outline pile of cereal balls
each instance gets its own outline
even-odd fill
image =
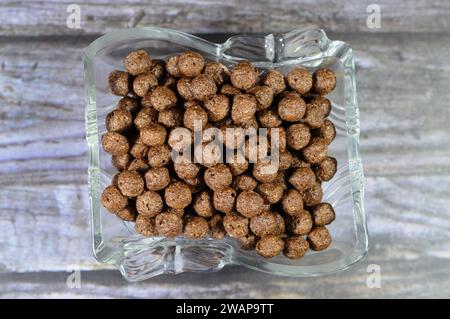
[[[331,245],[331,236],[326,226],[335,219],[335,212],[330,204],[322,201],[323,193],[321,183],[329,180],[336,174],[337,160],[327,155],[327,151],[336,134],[334,124],[327,118],[331,110],[331,102],[323,96],[329,93],[336,87],[336,76],[332,70],[323,68],[311,73],[300,67],[293,68],[285,75],[275,69],[262,72],[247,61],[236,63],[230,70],[223,64],[216,61],[207,61],[197,52],[188,52],[169,57],[167,61],[152,59],[145,50],[137,50],[128,54],[124,60],[125,71],[112,71],[108,79],[111,93],[122,97],[113,111],[106,116],[106,132],[101,139],[103,150],[112,156],[112,164],[119,172],[114,176],[111,184],[102,192],[101,201],[106,209],[126,221],[134,221],[136,232],[145,236],[151,236],[222,239],[226,236],[236,238],[243,249],[254,250],[263,257],[270,258],[282,253],[288,258],[299,259],[310,249],[317,251],[324,250]],[[171,151],[177,144],[177,138],[172,137],[173,130],[182,127],[193,130],[194,120],[200,121],[203,128],[214,127],[223,130],[230,127],[279,129],[279,171],[267,173],[264,169],[265,161],[220,163],[172,162]],[[237,147],[224,141],[226,147]]]

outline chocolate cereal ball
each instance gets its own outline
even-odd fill
[[[209,225],[207,221],[202,217],[194,216],[185,224],[183,233],[185,238],[189,238],[196,239],[207,237],[209,233]]]
[[[311,136],[310,130],[306,125],[299,123],[297,124],[293,124],[289,126],[286,132],[287,143],[288,147],[294,150],[300,150],[305,147],[309,143]]]
[[[330,100],[322,96],[317,96],[313,98],[310,103],[318,105],[321,113],[324,116],[322,117],[326,117],[330,114],[331,110],[331,104]]]
[[[306,69],[300,68],[299,69],[298,67],[293,69],[288,73],[287,78],[288,85],[299,94],[304,94],[310,91],[311,88],[313,84],[313,79],[311,75]]]
[[[292,154],[288,151],[283,151],[285,152],[280,152],[279,157],[279,170],[282,171],[286,170],[290,168],[293,162],[293,158]]]
[[[278,255],[283,251],[284,245],[284,241],[279,236],[275,235],[269,235],[264,237],[263,237],[257,242],[256,247],[256,252],[262,256],[266,258],[270,258],[274,257]]]
[[[139,74],[134,80],[133,83],[133,92],[137,95],[141,97],[144,97],[148,92],[149,91],[153,89],[158,85],[158,81],[153,74],[149,73]]]
[[[254,190],[256,188],[257,184],[256,180],[252,177],[248,175],[243,174],[235,177],[233,183],[233,187],[238,191],[250,190]]]
[[[163,207],[163,202],[161,196],[157,193],[153,191],[147,191],[137,197],[136,202],[136,208],[139,214],[149,217],[154,217],[162,211]]]
[[[310,231],[307,237],[307,241],[308,241],[311,249],[315,251],[320,251],[325,249],[329,247],[332,241],[331,236],[325,226],[321,227],[318,227],[314,228],[311,232]]]
[[[137,215],[138,215],[135,208],[135,205],[127,205],[127,206],[116,213],[117,216],[121,219],[125,221],[135,221]]]
[[[320,104],[308,103],[306,107],[306,113],[304,121],[307,124],[312,128],[319,128],[324,125],[324,121],[325,119],[323,113],[323,109],[322,111]]]
[[[302,211],[303,209],[303,201],[302,194],[296,190],[294,189],[288,189],[284,194],[282,200],[282,205],[284,212],[290,215],[294,215]]]
[[[259,238],[254,234],[250,232],[245,236],[237,238],[238,241],[241,248],[245,250],[254,250],[256,245],[256,243]]]
[[[223,220],[223,225],[226,231],[230,237],[237,237],[237,238],[246,236],[249,232],[249,219],[240,215],[236,213],[232,212],[233,213],[226,214]]]
[[[189,51],[180,55],[178,59],[178,69],[182,76],[190,77],[194,77],[198,75],[203,71],[204,65],[204,60],[202,55],[196,52]]]
[[[101,202],[104,207],[109,211],[113,213],[115,213],[126,207],[128,201],[127,197],[124,196],[117,187],[111,185],[107,187],[106,187],[103,192],[101,196]]]
[[[334,124],[329,120],[325,119],[323,125],[318,129],[313,131],[314,136],[317,137],[323,138],[327,144],[331,144],[332,140],[333,141],[336,136],[336,132]]]
[[[232,180],[232,175],[229,168],[224,164],[217,164],[217,165],[210,167],[205,171],[204,175],[204,179],[207,186],[214,191],[218,191],[227,187],[231,184]]]
[[[294,188],[300,192],[302,192],[311,187],[316,183],[316,177],[312,169],[308,167],[300,167],[302,168],[295,169],[289,178],[289,182]]]
[[[158,113],[152,106],[148,107],[142,108],[136,116],[134,120],[134,124],[138,130],[141,130],[146,126],[153,122],[156,122],[158,117]]]
[[[214,208],[219,211],[225,213],[229,213],[233,211],[235,207],[235,203],[237,194],[235,190],[234,189],[230,187],[226,187],[226,188],[214,192],[213,199]]]
[[[295,169],[298,168],[303,168],[305,167],[310,168],[311,166],[311,164],[306,161],[303,156],[303,155],[297,153],[293,158],[292,162],[291,167]]]
[[[175,94],[172,90],[167,87],[163,86],[158,86],[151,92],[149,96],[149,100],[154,109],[158,111],[162,111],[170,108],[176,105],[177,101],[177,98]],[[144,97],[144,99],[146,98],[148,94]]]
[[[181,74],[178,67],[179,56],[173,56],[169,57],[167,62],[166,65],[166,69],[167,71],[171,76],[176,78],[181,77]]]
[[[194,178],[199,174],[200,170],[200,166],[195,163],[189,161],[183,160],[179,160],[174,162],[174,170],[177,175],[182,179],[190,179]]]
[[[299,259],[304,256],[309,248],[309,243],[301,236],[296,235],[288,237],[285,241],[285,245],[284,250],[283,252],[286,257],[293,259]]]
[[[222,94],[218,94],[212,96],[205,101],[204,104],[205,109],[208,111],[208,116],[210,121],[217,122],[223,119],[229,114],[230,108],[230,104],[229,100],[227,96]]]
[[[332,92],[336,86],[336,76],[335,74],[332,70],[324,68],[325,69],[319,69],[314,72],[312,77],[313,79],[313,88],[314,92],[320,95],[324,95],[328,94]]]
[[[305,206],[313,206],[319,204],[322,200],[323,195],[323,191],[321,186],[320,183],[316,182],[314,184],[303,192],[303,201]]]
[[[335,220],[335,212],[331,204],[327,203],[320,203],[320,204],[313,206],[310,210],[314,225],[315,226],[324,226],[329,224]]]
[[[275,235],[280,235],[280,236],[285,234],[286,230],[285,229],[285,221],[284,217],[280,214],[279,213],[275,213],[276,215],[277,225],[275,233]]]
[[[159,60],[152,60],[153,64],[149,72],[147,72],[151,74],[158,80],[156,81],[161,81],[166,73],[166,67],[165,69],[166,63],[164,60],[157,59]]]
[[[219,214],[215,214],[208,220],[210,236],[215,239],[222,239],[226,236],[226,232],[223,225],[223,217]]]
[[[155,219],[144,215],[138,215],[135,222],[135,229],[137,233],[142,235],[148,237],[156,236],[157,234],[155,224]]]
[[[156,146],[153,146],[149,148],[148,155],[148,162],[150,166],[154,168],[159,167],[165,166],[170,162],[171,158],[171,152],[170,148],[166,145],[160,145]]]
[[[128,141],[125,136],[122,135],[116,132],[108,132],[104,134],[103,134],[101,139],[103,148],[105,152],[111,155],[123,155],[127,153],[129,149],[129,145]]]
[[[302,210],[297,213],[297,214],[290,216],[287,218],[286,223],[288,230],[291,234],[303,236],[308,234],[313,226],[313,222],[310,214],[306,210]]]
[[[177,86],[177,90],[180,95],[183,99],[187,101],[191,101],[195,99],[191,89],[191,78],[182,78],[178,80],[176,86]]]
[[[235,124],[236,123],[244,123],[247,121],[252,119],[256,111],[257,106],[257,102],[254,96],[249,94],[242,94],[234,96],[232,104],[231,112],[231,116]]]
[[[279,116],[277,111],[273,108],[269,108],[260,112],[258,112],[257,118],[259,122],[261,127],[272,128],[279,127],[282,123],[282,121]]]
[[[140,140],[145,144],[149,146],[155,146],[164,144],[167,134],[165,127],[159,124],[155,123],[151,123],[141,129],[140,134]]]
[[[245,90],[250,88],[256,85],[258,81],[259,73],[257,69],[248,61],[244,61],[237,64],[232,68],[230,78],[232,84],[237,88]]]
[[[157,232],[160,236],[169,237],[169,238],[178,236],[182,232],[183,226],[183,222],[181,217],[173,213],[166,212],[158,214],[155,219],[155,227]]]
[[[174,107],[167,110],[161,111],[158,114],[158,122],[167,128],[170,128],[177,127],[181,126],[183,115],[182,111],[178,108]]]
[[[205,128],[207,123],[208,123],[208,115],[207,113],[201,106],[197,105],[194,105],[190,106],[185,110],[183,118],[183,122],[184,126],[192,131],[194,131],[195,127],[195,123],[197,122],[197,129],[203,129]]]
[[[322,162],[314,166],[314,169],[317,177],[322,181],[327,181],[331,180],[336,173],[337,169],[337,160],[333,157],[326,157]]]
[[[291,97],[285,97],[281,99],[278,105],[278,114],[281,119],[285,121],[292,122],[298,122],[305,115],[306,109],[306,105],[302,98],[290,96]]]
[[[109,75],[108,79],[109,87],[112,93],[118,96],[125,96],[129,93],[130,89],[130,77],[128,73],[121,71],[115,70],[117,71],[112,71]]]
[[[269,86],[265,85],[261,86],[256,86],[247,90],[247,93],[255,96],[257,103],[257,109],[258,111],[269,108],[270,107],[273,101],[274,93],[273,89]]]
[[[204,73],[209,75],[213,78],[217,85],[221,85],[227,81],[229,77],[229,71],[227,67],[221,63],[214,61],[209,61],[205,66]]]
[[[127,152],[126,154],[120,155],[112,156],[111,161],[112,165],[120,171],[125,170],[127,169],[131,162],[131,157]]]
[[[217,90],[217,88],[216,83],[215,83],[213,78],[208,74],[201,74],[192,79],[191,84],[191,91],[193,94],[194,98],[200,101],[204,101],[215,94],[216,94]]]
[[[208,217],[212,216],[214,212],[213,201],[208,191],[202,191],[195,196],[193,203],[193,208],[194,210],[197,214],[198,215],[202,217]]]
[[[321,162],[327,157],[328,145],[326,141],[324,139],[320,138],[313,138],[310,142],[308,146],[305,147],[302,151],[302,153],[305,159],[310,163],[316,164]]]
[[[277,223],[277,214],[269,211],[265,211],[257,215],[250,219],[250,228],[253,233],[258,236],[265,236],[277,233],[278,224]]]
[[[233,96],[243,93],[239,89],[230,84],[224,84],[220,89],[220,93],[230,97],[234,97]]]
[[[277,164],[267,160],[261,160],[254,164],[253,170],[252,172],[254,177],[260,182],[265,183],[269,183],[275,181],[278,175]]]
[[[284,188],[282,184],[278,182],[275,182],[271,183],[263,183],[257,186],[257,192],[261,195],[266,203],[274,204],[280,201],[283,195]]]
[[[134,171],[122,171],[118,176],[118,187],[121,192],[124,196],[131,197],[135,197],[143,193],[144,189],[144,181],[142,177],[138,172]]]
[[[245,172],[246,172],[249,167],[249,164],[247,159],[243,158],[242,161],[241,161],[236,158],[233,159],[233,160],[228,163],[229,168],[231,173],[232,173],[232,176],[237,176]]]
[[[123,108],[119,108],[115,110],[114,110],[107,115],[106,118],[105,122],[107,130],[111,132],[122,132],[130,128],[133,122],[133,118],[131,113],[127,110]]]
[[[153,191],[158,191],[162,190],[167,187],[167,186],[170,182],[170,178],[169,171],[166,167],[157,167],[155,168],[151,168],[146,172],[144,176],[147,189]]]
[[[136,159],[140,159],[145,158],[147,157],[148,149],[149,147],[145,144],[138,138],[135,143],[131,146],[130,151],[130,155],[131,155]]]
[[[139,103],[137,100],[130,97],[125,96],[118,101],[117,106],[118,109],[124,109],[128,111],[133,114],[136,114],[139,109],[140,108]]]
[[[166,205],[173,208],[181,209],[187,207],[191,203],[192,199],[192,195],[189,187],[186,183],[180,182],[173,182],[166,187],[164,193],[164,197]]]
[[[264,200],[259,194],[253,191],[242,191],[238,196],[236,202],[236,210],[242,215],[246,217],[251,218],[255,216],[263,211]]]
[[[263,81],[264,85],[271,87],[274,93],[275,94],[279,94],[283,92],[286,88],[285,79],[284,81],[284,76],[280,71],[276,70],[271,70],[266,73],[266,74]]]
[[[124,65],[126,69],[130,74],[134,75],[138,75],[149,71],[153,65],[153,63],[149,55],[146,51],[143,50],[131,51],[125,58],[124,61]]]

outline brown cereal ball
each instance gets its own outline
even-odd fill
[[[173,182],[166,187],[164,193],[164,197],[166,205],[170,207],[175,208],[181,209],[187,207],[191,203],[192,199],[192,195],[190,189],[186,183],[180,182]]]
[[[183,99],[187,101],[191,101],[195,99],[191,89],[191,78],[182,78],[177,81],[177,90],[180,95]]]
[[[278,226],[277,221],[277,214],[269,211],[265,211],[250,219],[250,228],[253,233],[258,236],[265,236],[277,233]]]
[[[233,176],[237,176],[247,171],[249,167],[249,164],[247,159],[243,158],[242,161],[240,161],[236,158],[234,159],[228,163],[229,167],[230,170]]]
[[[331,204],[327,203],[320,203],[320,204],[313,206],[310,211],[313,220],[314,226],[324,226],[329,224],[335,220],[335,212]]]
[[[125,58],[124,61],[124,65],[126,69],[130,74],[135,75],[141,74],[149,71],[153,67],[153,63],[149,55],[146,51],[143,50],[131,51]]]
[[[286,132],[284,128],[282,127],[278,127],[274,128],[268,128],[267,131],[267,137],[269,141],[271,146],[273,145],[275,151],[275,146],[279,147],[278,148],[278,152],[284,152],[286,151],[287,139]]]
[[[130,112],[130,113],[135,114],[139,109],[139,103],[137,100],[130,97],[124,96],[126,97],[121,98],[117,104],[117,108],[120,109],[124,109]]]
[[[294,150],[300,150],[306,146],[309,142],[311,138],[311,135],[310,130],[306,125],[299,123],[297,124],[293,124],[289,126],[286,133],[287,143],[288,147],[289,147]]]
[[[284,194],[282,200],[282,205],[284,212],[290,215],[294,215],[302,211],[303,209],[303,201],[302,194],[296,190],[294,189],[288,189]]]
[[[162,211],[163,207],[163,202],[161,196],[157,193],[153,191],[147,191],[137,197],[136,202],[136,208],[139,214],[149,217],[154,217]]]
[[[239,175],[234,179],[233,183],[233,187],[238,191],[253,190],[256,188],[257,184],[256,180],[252,177],[248,175]]]
[[[230,77],[231,83],[237,88],[245,90],[250,88],[256,85],[258,81],[259,73],[257,69],[248,61],[243,61],[233,66]]]
[[[168,138],[168,144],[172,149],[180,152],[184,150],[185,149],[190,148],[193,142],[193,138],[194,138],[193,134],[190,130],[177,127],[177,128],[171,130],[171,131]]]
[[[101,202],[104,207],[109,211],[114,213],[117,212],[126,207],[128,201],[127,197],[124,196],[117,187],[111,185],[105,188],[101,196]]]
[[[121,171],[124,170],[126,170],[130,164],[131,160],[131,156],[127,153],[126,154],[120,155],[112,156],[111,161],[112,165],[116,168]]]
[[[326,117],[330,114],[331,110],[331,104],[330,100],[322,96],[317,96],[313,98],[310,103],[318,105],[321,113],[324,116],[322,117]]]
[[[285,97],[281,99],[278,105],[278,114],[281,119],[285,121],[292,122],[298,122],[305,115],[306,109],[306,105],[303,99],[299,97],[294,97]]]
[[[251,218],[255,216],[263,211],[264,200],[259,194],[253,191],[242,191],[238,196],[236,202],[236,210],[242,215],[246,217]]]
[[[234,210],[237,193],[236,192],[233,188],[229,187],[228,187],[221,190],[215,191],[213,196],[213,200],[214,208],[219,211],[225,213],[229,213],[233,211]]]
[[[142,130],[145,126],[149,125],[149,124],[157,121],[158,113],[153,107],[146,107],[142,109],[141,109],[134,119],[134,124],[138,130]]]
[[[271,87],[274,93],[275,94],[279,94],[283,92],[286,88],[285,80],[283,75],[280,71],[276,70],[271,70],[266,73],[266,74],[263,81],[264,85]]]
[[[277,178],[278,172],[276,163],[272,163],[271,161],[262,160],[254,164],[253,170],[252,172],[254,177],[260,182],[264,183],[268,183],[273,182]]]
[[[321,227],[318,227],[314,228],[311,232],[310,231],[307,237],[307,241],[308,241],[311,249],[315,251],[320,251],[325,249],[329,247],[332,241],[331,236],[329,232],[325,226]]]
[[[262,256],[266,258],[270,258],[274,257],[278,255],[283,251],[284,245],[284,241],[279,236],[275,235],[269,235],[264,237],[263,237],[257,242],[256,247],[256,252]]]
[[[280,183],[275,182],[273,183],[263,183],[259,185],[258,186],[256,190],[262,196],[266,203],[274,204],[280,201],[283,195],[284,188],[282,184]]]
[[[310,163],[316,164],[322,162],[327,156],[328,146],[325,140],[321,138],[313,138],[309,144],[309,145],[305,147],[302,151],[302,153],[305,159]]]
[[[140,140],[145,144],[151,146],[155,146],[164,144],[167,134],[165,127],[159,124],[155,123],[151,123],[141,129],[140,132]]]
[[[306,69],[300,68],[299,68],[298,67],[293,69],[288,73],[287,78],[288,85],[298,93],[300,94],[304,94],[310,91],[311,88],[313,84],[313,79],[310,73]]]
[[[157,233],[155,223],[155,219],[144,215],[138,215],[136,218],[135,225],[135,229],[137,233],[147,237],[152,237],[157,235]]]
[[[169,237],[176,237],[182,233],[183,225],[183,221],[181,217],[173,213],[165,212],[164,213],[158,214],[155,219],[155,226],[157,232],[160,236]]]
[[[209,232],[211,237],[215,239],[222,239],[226,236],[226,232],[223,225],[223,218],[220,214],[216,214],[211,217],[208,221],[210,232]]]
[[[167,187],[167,186],[170,182],[170,178],[169,171],[166,167],[159,167],[155,168],[151,168],[146,172],[144,176],[147,189],[153,191],[158,191],[162,190]]]
[[[125,221],[135,221],[137,214],[135,207],[136,206],[131,205],[127,205],[126,207],[116,212],[116,215],[121,219]]]
[[[299,259],[303,257],[306,253],[309,248],[309,243],[302,236],[294,235],[296,236],[291,236],[286,239],[285,241],[285,245],[284,250],[283,252],[286,257],[293,259]]]
[[[223,119],[229,114],[230,108],[230,104],[229,100],[227,96],[222,94],[218,94],[212,96],[204,102],[204,106],[205,108],[208,112],[209,120],[215,122],[217,122]]]
[[[209,74],[213,78],[217,85],[221,85],[227,81],[229,77],[229,71],[227,67],[221,63],[214,61],[209,61],[205,66],[204,72],[205,74]]]
[[[321,109],[320,105],[311,103],[308,103],[306,109],[306,116],[305,114],[304,122],[313,128],[319,128],[323,126],[324,125],[324,121],[325,119]]]
[[[283,187],[283,188],[285,191],[288,187],[286,179],[286,172],[282,171],[279,171],[277,174],[277,176],[274,181],[276,183],[280,183]]]
[[[286,231],[285,226],[285,220],[283,216],[278,213],[275,213],[276,215],[277,226],[274,234],[277,235],[284,235]]]
[[[322,162],[316,165],[315,165],[314,169],[317,177],[322,181],[327,181],[331,180],[336,173],[337,169],[337,160],[333,157],[326,157]]]
[[[292,174],[289,178],[289,183],[294,186],[294,188],[298,190],[300,192],[302,192],[311,187],[316,183],[316,177],[312,169],[308,167],[300,167],[302,168],[295,169]]]
[[[240,215],[236,213],[232,212],[233,213],[226,214],[223,220],[223,225],[226,231],[230,237],[242,237],[246,236],[249,232],[249,219]]]
[[[130,151],[130,155],[137,159],[141,159],[147,157],[148,149],[149,147],[145,144],[139,139],[137,139],[137,141],[131,146]]]
[[[291,234],[304,236],[308,234],[312,228],[313,224],[313,222],[311,216],[308,211],[302,210],[297,213],[297,214],[290,216],[287,218],[286,223],[288,230]]]
[[[183,233],[185,238],[189,238],[196,239],[207,237],[209,233],[209,225],[207,221],[202,217],[194,216],[185,224]]]
[[[281,98],[289,98],[291,97],[296,98],[301,97],[301,95],[294,91],[285,91],[281,94]]]
[[[249,94],[242,94],[234,96],[231,109],[231,117],[235,123],[244,123],[247,121],[252,119],[256,111],[257,106],[257,102],[254,96]]]
[[[310,168],[311,166],[311,164],[307,162],[306,161],[301,154],[295,154],[297,155],[293,156],[293,160],[291,166],[291,167],[295,169],[300,168]]]
[[[197,214],[198,215],[202,217],[209,217],[213,215],[214,211],[213,205],[213,201],[208,191],[202,191],[195,196],[193,204],[193,208],[194,210]]]
[[[280,119],[278,114],[276,110],[274,108],[270,108],[260,112],[257,116],[259,122],[261,127],[272,128],[278,127],[282,124],[282,120]]]
[[[151,92],[149,96],[149,100],[154,109],[158,111],[162,111],[170,108],[176,105],[177,102],[177,98],[174,92],[170,89],[164,86],[158,86]],[[148,94],[143,98],[146,99],[148,95]]]
[[[197,129],[203,129],[205,128],[207,123],[208,123],[208,115],[206,111],[201,107],[197,105],[194,105],[190,106],[185,110],[183,118],[183,122],[184,126],[192,131],[194,131],[195,127],[195,122],[197,122]]]
[[[125,136],[122,135],[116,132],[108,132],[104,134],[103,134],[101,139],[103,148],[105,152],[111,155],[123,155],[127,153],[129,149],[129,145],[128,141]]]
[[[144,158],[138,159],[140,158],[135,158],[130,164],[128,168],[128,170],[132,171],[145,172],[150,168],[150,167],[146,159]]]
[[[174,162],[174,170],[177,175],[182,179],[190,179],[194,178],[199,174],[200,170],[200,166],[195,163],[189,161],[183,160],[179,160]]]
[[[254,250],[258,239],[258,237],[254,234],[250,232],[245,236],[237,238],[239,244],[242,249],[247,250]]]
[[[204,59],[202,55],[196,52],[189,51],[180,55],[178,59],[178,69],[181,75],[188,77],[194,77],[198,75],[203,71],[204,65]]]
[[[209,168],[214,166],[221,162],[222,162],[222,145],[218,145],[215,143],[209,143],[205,145],[200,144],[196,145],[194,149],[194,153],[195,161],[199,163],[203,166]]]
[[[313,133],[315,137],[319,137],[325,140],[325,141],[329,146],[336,136],[336,132],[334,124],[329,120],[326,119],[323,124],[319,129],[313,131]]]
[[[123,109],[118,109],[114,110],[107,115],[106,118],[105,122],[107,130],[113,132],[122,132],[130,128],[133,122],[133,118],[131,113],[127,110],[122,108]]]
[[[289,169],[291,166],[293,161],[293,157],[291,153],[288,151],[283,151],[285,152],[280,152],[279,157],[279,170],[282,171]]]
[[[218,164],[211,167],[206,170],[204,174],[204,179],[207,186],[214,191],[218,191],[227,187],[231,185],[232,179],[232,175],[227,165],[223,164]]]
[[[303,192],[303,201],[305,206],[311,206],[318,205],[322,200],[323,195],[323,191],[321,185],[317,181],[314,185],[307,189]]]
[[[191,84],[191,91],[193,94],[194,98],[200,101],[204,101],[215,94],[216,94],[217,90],[217,87],[213,79],[210,75],[206,74],[201,74],[192,79]]]
[[[224,84],[220,89],[220,93],[230,97],[234,97],[233,96],[243,93],[239,89],[230,84]]]
[[[109,75],[108,79],[109,87],[112,93],[118,96],[125,96],[129,93],[130,89],[130,77],[128,73],[121,71],[119,71],[115,70],[117,71],[112,71]]]
[[[148,155],[148,162],[150,166],[154,168],[156,167],[160,167],[165,166],[170,162],[171,158],[171,152],[170,148],[166,145],[159,145],[157,146],[153,146],[149,148]]]
[[[181,74],[178,67],[179,56],[170,56],[166,64],[166,69],[167,71],[171,76],[176,78],[181,77]]]
[[[144,97],[148,92],[149,91],[153,89],[158,85],[158,81],[153,74],[149,73],[139,74],[134,80],[133,83],[133,92],[137,95],[141,97]]]
[[[269,86],[265,85],[261,86],[256,86],[247,90],[247,93],[250,94],[254,95],[257,101],[257,109],[258,111],[269,108],[270,107],[273,101],[274,93],[273,89]]]
[[[152,60],[153,64],[149,72],[148,73],[152,74],[157,80],[158,81],[162,80],[164,76],[166,73],[166,62],[163,60],[158,60]]]
[[[324,95],[328,94],[332,92],[336,86],[336,76],[335,74],[332,70],[324,68],[325,69],[319,69],[314,72],[312,77],[313,79],[313,88],[314,92],[320,95]]]
[[[175,107],[170,109],[162,111],[158,113],[158,122],[167,128],[170,128],[177,127],[181,126],[183,115],[182,111],[179,108]]]

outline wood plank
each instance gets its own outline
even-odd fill
[[[367,7],[374,2],[370,0],[358,1],[321,0],[296,3],[288,0],[276,1],[265,0],[255,2],[207,0],[200,1],[188,0],[181,0],[138,2],[126,0],[96,1],[81,0],[76,2],[81,8],[81,29],[69,29],[66,24],[68,5],[73,4],[70,0],[55,0],[47,1],[34,0],[22,2],[5,1],[0,8],[0,35],[5,36],[18,35],[22,36],[100,34],[114,30],[135,26],[148,26],[152,25],[182,30],[188,32],[210,32],[231,33],[254,32],[283,32],[298,28],[305,28],[316,26],[330,30],[344,32],[370,31],[379,32],[448,32],[450,28],[450,4],[444,0],[422,0],[398,1],[380,0],[376,2],[381,8],[381,29],[368,30],[366,22],[368,17]]]

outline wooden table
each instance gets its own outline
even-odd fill
[[[81,30],[66,27],[67,7],[72,1],[37,1],[5,2],[0,10],[0,297],[154,297],[158,298],[241,297],[306,297],[450,297],[450,2],[443,0],[377,1],[381,10],[381,29],[369,29],[366,24],[368,5],[374,1],[307,1],[303,4],[290,1],[261,1],[256,4],[237,5],[242,1],[194,0],[170,0],[145,4],[127,0],[101,1],[76,1],[81,7]],[[354,48],[356,56],[358,97],[361,114],[361,147],[365,173],[366,196],[365,203],[371,238],[369,257],[347,272],[321,278],[295,279],[267,275],[240,268],[232,267],[211,275],[188,274],[158,277],[144,282],[131,284],[124,281],[117,271],[105,268],[94,260],[91,252],[86,179],[87,161],[84,133],[83,71],[81,60],[83,49],[103,32],[137,25],[157,25],[197,33],[279,32],[315,25],[327,29],[330,38],[344,40]],[[380,265],[382,287],[370,289],[366,284],[371,264]],[[71,268],[81,269],[81,289],[71,289],[65,284]]]

